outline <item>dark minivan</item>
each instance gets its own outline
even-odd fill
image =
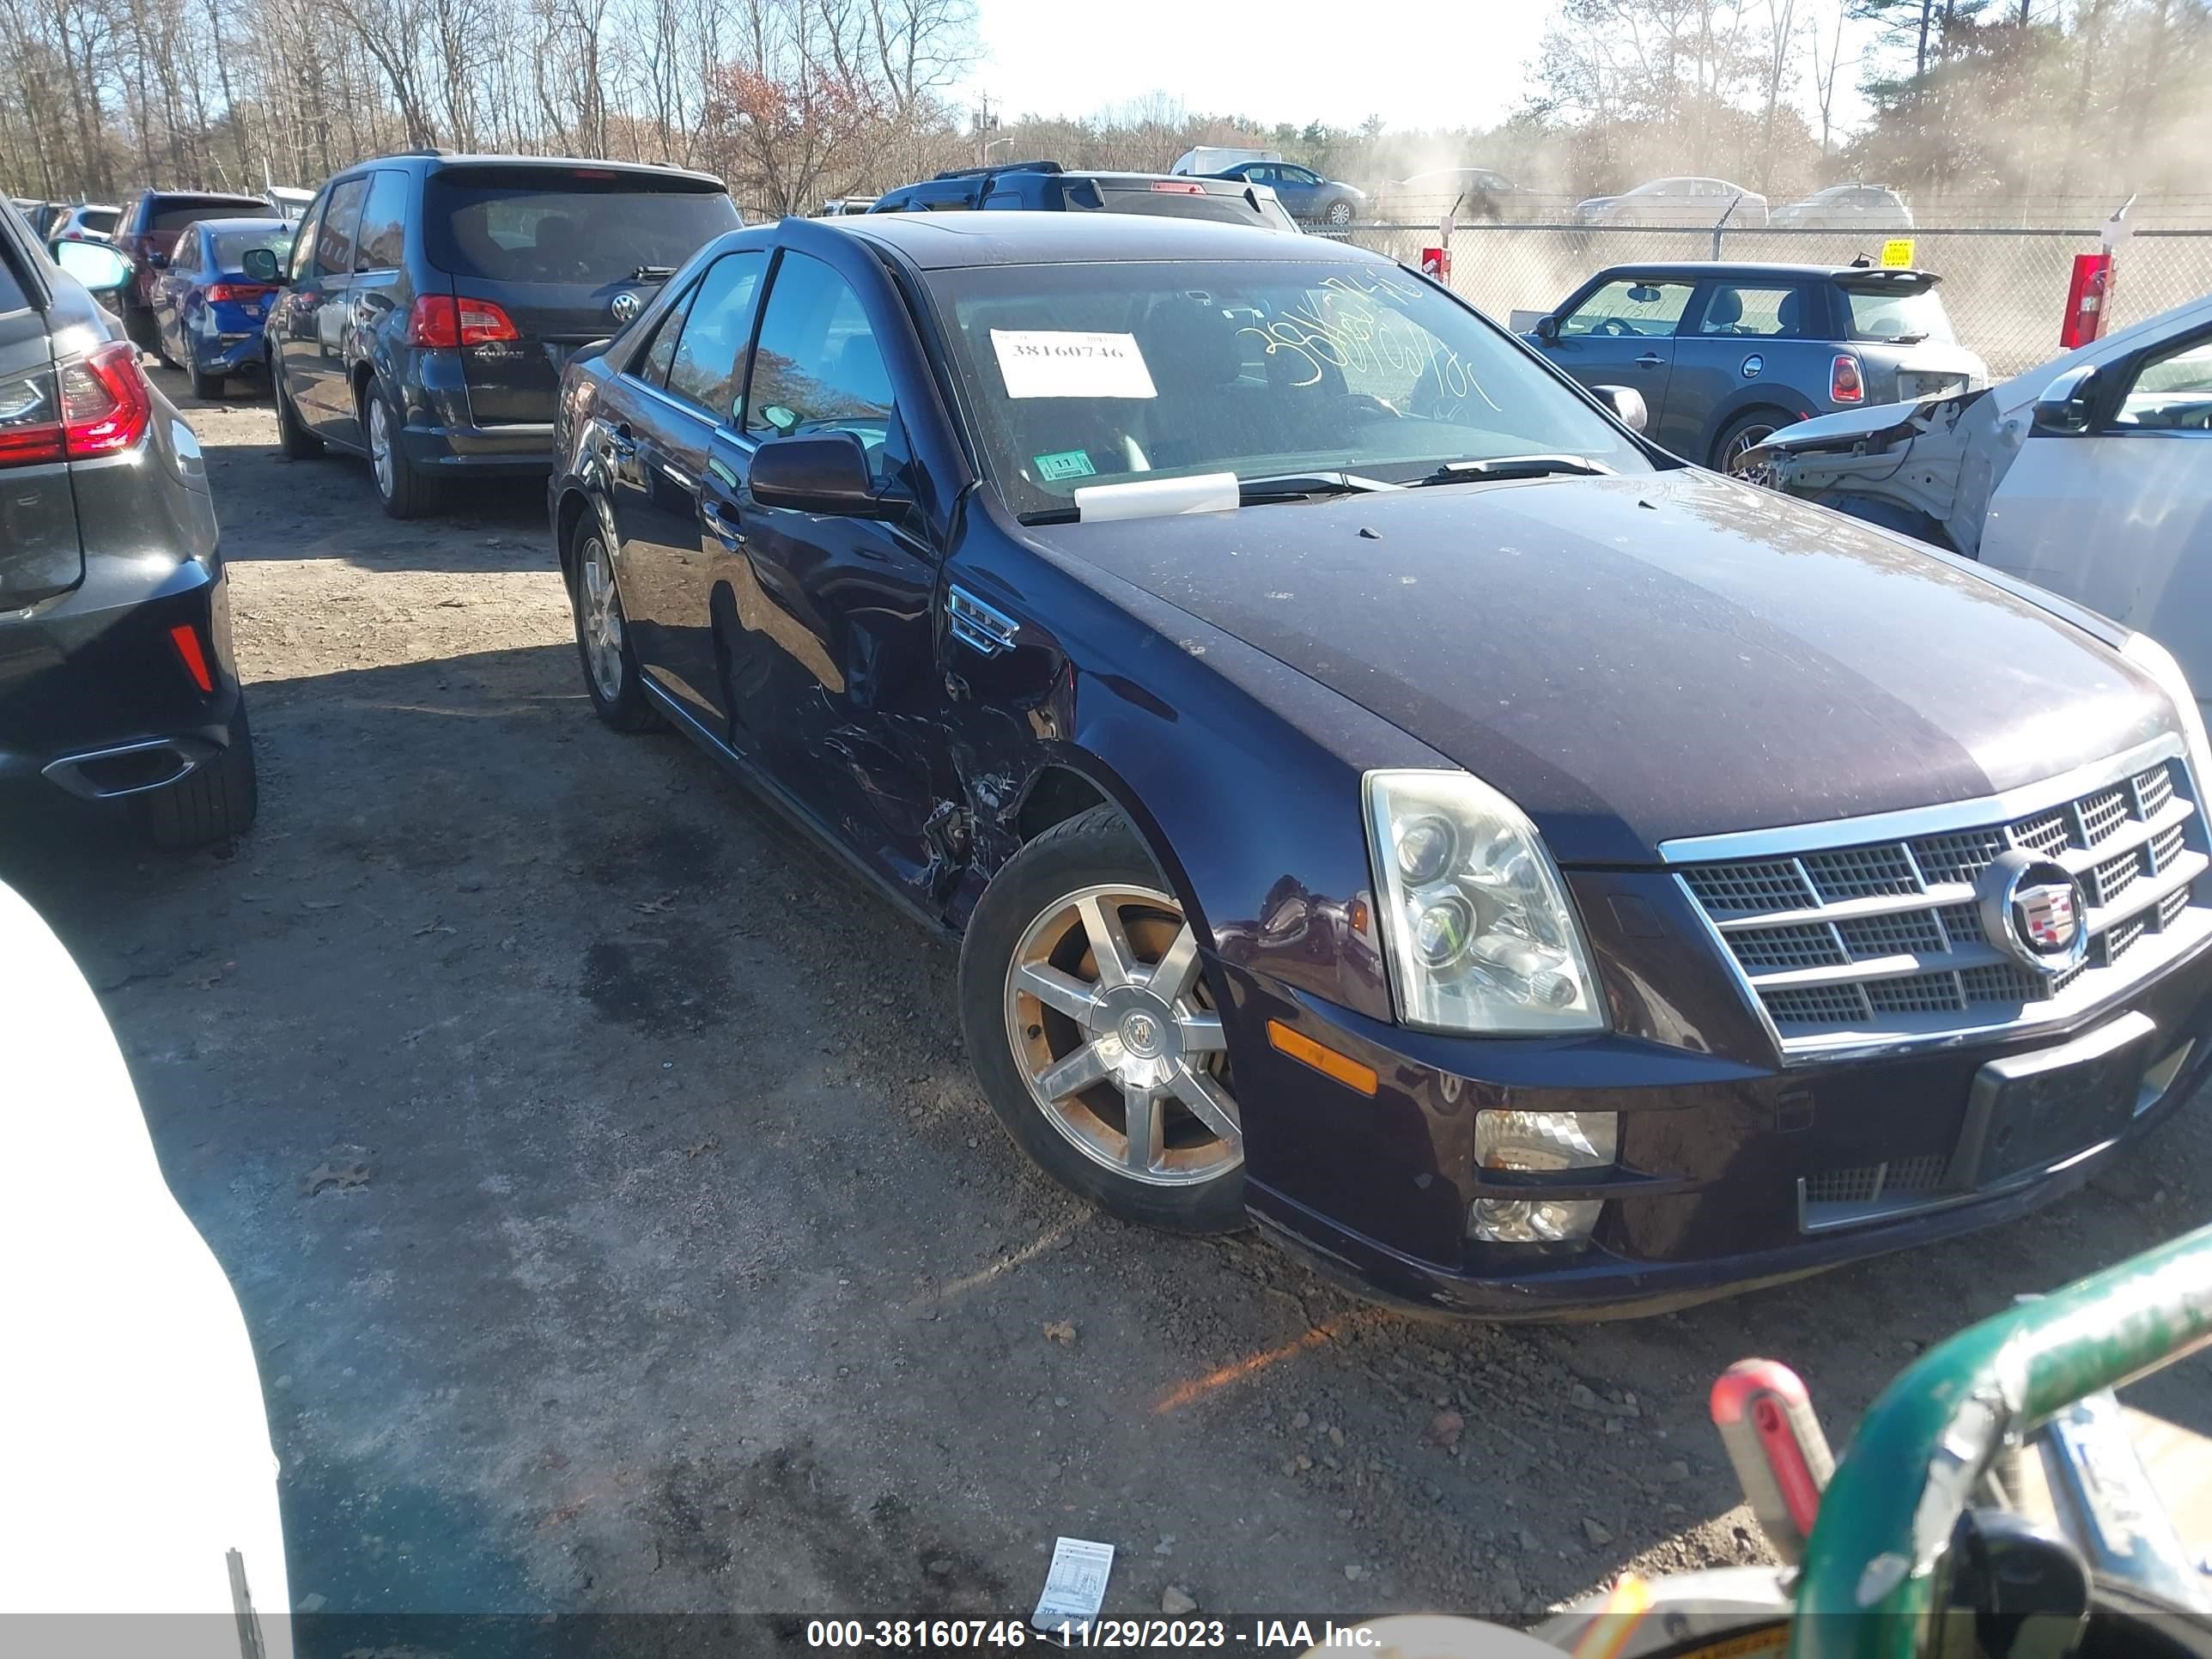
[[[432,509],[441,481],[459,473],[541,474],[550,466],[554,404],[563,364],[580,348],[612,335],[650,302],[659,283],[704,243],[741,223],[720,179],[678,169],[605,161],[413,153],[366,161],[331,179],[302,220],[287,271],[265,255],[247,275],[283,285],[264,325],[283,452],[291,459],[316,455],[327,445],[368,456],[385,510],[402,519]]]

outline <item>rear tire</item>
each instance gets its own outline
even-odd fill
[[[1724,428],[1714,444],[1711,459],[1711,469],[1765,487],[1772,487],[1759,469],[1746,470],[1741,464],[1741,456],[1784,427],[1794,423],[1785,412],[1772,409],[1759,409],[1747,412]]]
[[[571,598],[579,651],[587,690],[598,717],[614,729],[628,732],[648,731],[664,725],[664,717],[647,698],[628,629],[601,523],[596,514],[588,511],[574,532]]]
[[[216,758],[197,766],[182,779],[146,798],[149,834],[155,847],[173,851],[222,843],[242,834],[252,826],[258,811],[258,778],[246,713],[242,702],[232,725],[229,742]]]
[[[385,512],[395,520],[413,520],[434,511],[438,504],[438,480],[416,467],[407,454],[403,439],[404,421],[395,405],[371,383],[359,394],[362,419],[369,453],[373,477]]]
[[[325,453],[324,441],[310,433],[298,416],[281,375],[271,370],[270,383],[276,413],[281,453],[287,460],[309,459]]]
[[[1219,1030],[1225,1000],[1212,994],[1188,923],[1146,846],[1112,806],[1098,806],[1060,823],[1026,843],[992,878],[969,924],[961,955],[959,989],[963,1033],[971,1062],[991,1106],[1018,1146],[1062,1185],[1123,1218],[1193,1235],[1231,1231],[1245,1225],[1243,1136]]]
[[[195,398],[209,401],[219,401],[224,395],[227,377],[221,374],[207,374],[194,364],[190,368],[191,390]]]

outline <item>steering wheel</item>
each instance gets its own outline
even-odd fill
[[[1607,317],[1598,321],[1589,331],[1592,335],[1607,337],[1626,337],[1633,336],[1637,332],[1626,319],[1617,317]]]
[[[1339,406],[1350,419],[1363,424],[1382,420],[1401,420],[1405,418],[1404,413],[1388,400],[1370,393],[1348,391],[1339,394]]]

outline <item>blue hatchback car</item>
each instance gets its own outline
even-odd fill
[[[267,372],[263,323],[276,288],[248,278],[244,269],[246,253],[256,248],[271,249],[281,264],[287,262],[296,225],[274,216],[208,219],[185,228],[166,264],[157,270],[150,294],[160,356],[188,371],[196,398],[219,398],[228,377],[264,377]]]

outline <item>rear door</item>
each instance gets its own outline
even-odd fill
[[[491,308],[460,349],[472,421],[483,427],[550,425],[562,366],[578,348],[605,338],[653,296],[653,285],[684,264],[700,246],[740,223],[736,209],[718,183],[684,175],[612,167],[501,164],[438,167],[424,181],[425,252],[455,297]]]
[[[1693,284],[1686,281],[1627,275],[1607,280],[1561,315],[1557,336],[1540,346],[1557,365],[1586,386],[1612,384],[1633,387],[1644,398],[1651,429],[1657,429],[1667,405],[1675,352],[1675,330],[1693,295]]]
[[[30,244],[15,231],[13,209],[0,209],[12,222],[0,229],[0,617],[76,585],[84,574],[78,526],[68,465],[64,457],[60,393],[45,313],[33,303],[41,283]],[[34,663],[11,640],[9,624],[0,618],[0,707],[14,714],[9,683],[50,663],[44,654]]]
[[[364,174],[335,184],[317,223],[313,246],[295,265],[300,272],[288,297],[282,347],[285,379],[296,410],[311,430],[357,447],[362,441],[343,356],[358,226],[369,182]]]

